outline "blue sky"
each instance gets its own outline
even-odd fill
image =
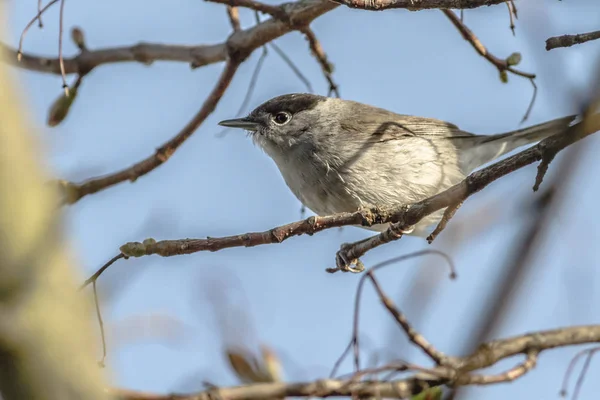
[[[98,282],[108,333],[107,373],[115,385],[156,392],[200,390],[204,380],[220,385],[237,384],[222,355],[223,343],[268,344],[281,354],[287,381],[325,377],[350,337],[354,295],[359,275],[326,273],[340,244],[366,237],[371,233],[355,227],[287,240],[284,244],[167,258],[150,257],[116,263]],[[260,53],[256,52],[241,68],[215,112],[166,164],[132,184],[125,183],[88,197],[65,211],[67,234],[83,278],[115,254],[121,244],[133,240],[218,236],[262,230],[299,219],[301,206],[284,184],[273,162],[238,131],[219,137],[218,121],[235,116]],[[532,95],[528,81],[511,75],[508,84],[501,84],[496,69],[475,53],[440,11],[411,12],[400,10],[370,13],[341,7],[316,20],[312,26],[333,64],[343,97],[401,112],[449,120],[467,131],[485,134],[516,129]],[[222,63],[191,71],[187,64],[159,62],[149,67],[136,63],[102,66],[86,77],[71,113],[63,124],[53,129],[44,126],[48,107],[61,91],[61,77],[15,70],[47,153],[46,167],[59,177],[76,181],[117,170],[143,158],[178,131],[199,108],[223,68]],[[458,352],[484,309],[485,301],[528,222],[527,206],[538,196],[531,191],[536,169],[531,165],[494,184],[465,203],[446,232],[430,247],[447,251],[457,266],[459,279],[449,282],[444,265],[434,256],[407,262],[382,272],[384,287],[422,333],[444,352]],[[494,336],[504,336],[568,325],[600,323],[597,289],[600,279],[595,269],[599,255],[596,200],[600,192],[596,159],[600,138],[591,137],[582,142],[577,176],[566,187],[566,199],[547,229],[533,269],[513,303],[511,314]],[[538,73],[539,96],[528,123],[541,122],[575,112],[570,91],[585,88],[600,54],[600,41],[546,53],[543,42],[548,36],[597,30],[600,12],[594,0],[574,2],[520,0],[516,38],[511,34],[505,5],[466,11],[464,20],[494,55],[504,58],[516,50],[524,54],[520,69]],[[143,2],[106,0],[101,2],[66,2],[64,27],[81,26],[90,48],[133,45],[141,41],[191,45],[221,42],[231,32],[223,5],[188,0]],[[566,366],[577,349],[571,348],[542,353],[537,369],[513,384],[474,389],[468,393],[490,399],[557,396]],[[385,349],[383,357],[427,361],[411,350],[370,289],[364,297],[361,328],[368,350]],[[290,69],[271,50],[248,108],[279,94],[306,90]],[[301,34],[291,33],[277,41],[322,95],[328,87]],[[46,14],[44,31],[32,27],[25,40],[24,51],[47,56],[57,55],[58,7]],[[369,253],[363,260],[367,265],[427,247],[422,239],[409,237]],[[12,45],[36,9],[37,1],[10,1]],[[242,25],[253,25],[253,14],[243,11]],[[581,395],[593,396],[594,385],[590,378]],[[560,155],[550,168],[549,181],[564,158]],[[77,49],[67,40],[64,53],[73,55]],[[508,368],[519,361],[515,359],[501,365]]]

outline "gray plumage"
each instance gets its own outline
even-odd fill
[[[537,141],[560,132],[570,125],[576,116],[565,117],[523,129],[495,135],[477,135],[460,130],[456,125],[436,119],[396,114],[390,111],[352,101],[309,94],[289,94],[276,97],[262,104],[244,118],[222,121],[220,125],[247,129],[251,134],[252,138],[275,162],[289,188],[302,203],[318,215],[327,215],[340,212],[351,212],[365,206],[385,206],[414,203],[434,195],[458,183],[475,169],[517,148]],[[431,226],[441,218],[442,210],[421,220],[410,233],[425,237],[431,230]],[[382,231],[387,226],[373,226],[372,230]]]

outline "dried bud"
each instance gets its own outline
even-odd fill
[[[86,47],[85,43],[85,39],[83,31],[78,27],[73,27],[71,31],[71,37],[76,46],[81,50],[84,50]]]
[[[51,127],[54,127],[58,125],[65,119],[68,114],[71,107],[77,95],[78,85],[74,85],[73,87],[68,89],[68,96],[65,92],[59,97],[55,100],[50,109],[48,114],[47,125]]]

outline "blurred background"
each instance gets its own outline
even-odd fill
[[[353,227],[293,238],[281,244],[165,258],[154,256],[117,262],[99,279],[98,290],[107,332],[107,370],[114,385],[148,392],[199,391],[206,381],[216,385],[240,384],[224,356],[225,346],[242,346],[257,353],[261,343],[271,347],[281,362],[285,381],[301,381],[326,377],[350,338],[358,274],[326,274],[341,243],[367,238],[372,233]],[[458,280],[449,281],[447,265],[437,256],[425,256],[390,267],[379,273],[385,289],[417,329],[442,351],[463,356],[482,340],[571,325],[600,323],[599,297],[597,200],[600,193],[597,163],[600,138],[592,136],[557,156],[539,193],[531,192],[537,166],[526,167],[496,182],[467,201],[440,237],[430,247],[423,239],[408,237],[370,252],[362,259],[367,267],[384,260],[426,248],[442,250],[452,258],[458,271]],[[286,186],[273,162],[240,131],[221,132],[218,121],[236,116],[261,53],[259,49],[243,64],[216,110],[167,163],[132,184],[124,183],[85,198],[65,210],[67,235],[84,279],[115,254],[124,242],[229,235],[267,229],[300,219],[302,207]],[[517,129],[533,94],[529,81],[510,74],[508,84],[500,82],[497,69],[478,55],[440,11],[360,11],[339,7],[311,24],[335,69],[334,75],[342,97],[404,113],[445,119],[472,133],[489,134]],[[15,70],[47,154],[47,169],[58,177],[77,182],[126,167],[147,156],[181,129],[200,107],[223,67],[222,63],[193,70],[185,63],[157,62],[148,67],[135,62],[101,66],[85,77],[68,118],[56,128],[46,127],[47,110],[62,90],[60,76]],[[508,11],[504,5],[464,11],[464,21],[495,56],[503,58],[518,50],[524,57],[518,69],[537,74],[538,96],[527,125],[578,112],[577,96],[591,85],[600,55],[600,41],[546,52],[544,40],[551,36],[598,30],[600,8],[595,0],[572,2],[530,0],[517,2],[519,13],[515,36],[510,32]],[[188,0],[65,2],[65,33],[75,25],[84,31],[89,49],[134,45],[139,42],[194,45],[223,42],[232,31],[223,5]],[[363,296],[360,326],[364,364],[400,359],[421,363],[429,361],[411,347],[369,287]],[[458,397],[495,399],[558,396],[565,370],[578,349],[566,348],[543,353],[536,369],[515,383],[462,390]],[[275,95],[307,91],[305,85],[271,48],[245,113]],[[295,31],[275,41],[309,80],[316,93],[327,94],[328,85],[303,36]],[[58,43],[58,6],[44,15],[44,30],[32,27],[24,41],[24,52],[56,58]],[[16,47],[21,30],[37,11],[37,1],[10,1],[12,46]],[[255,24],[253,11],[240,10],[242,28]],[[64,55],[76,55],[77,49],[65,34]],[[597,390],[590,377],[580,396],[592,396]],[[550,207],[543,207],[551,186],[555,193]],[[351,372],[350,358],[342,366],[341,372]],[[516,359],[499,364],[503,369],[518,363]],[[598,377],[599,367],[589,371]]]

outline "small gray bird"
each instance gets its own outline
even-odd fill
[[[480,136],[460,130],[456,125],[436,119],[404,115],[352,101],[300,93],[278,96],[262,104],[245,117],[221,121],[218,125],[244,129],[250,132],[252,138],[275,162],[289,188],[302,203],[318,215],[327,215],[342,212],[352,212],[362,207],[410,204],[432,196],[458,183],[475,169],[517,148],[540,140],[565,130],[577,116],[565,117],[527,128],[501,134]],[[434,224],[440,220],[443,209],[422,220],[406,234],[427,236]],[[388,225],[377,225],[368,229],[379,231],[386,229]]]

